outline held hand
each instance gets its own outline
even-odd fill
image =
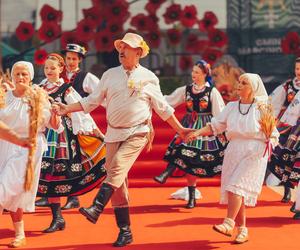
[[[193,129],[187,128],[183,128],[179,131],[178,132],[178,133],[182,140],[185,140],[186,136],[190,133],[196,131]]]
[[[57,115],[62,116],[67,114],[68,112],[67,105],[60,103],[56,102],[52,104],[52,112]]]
[[[103,139],[104,137],[104,135],[99,128],[95,128],[94,130],[93,128],[93,134],[97,137]]]
[[[186,141],[184,142],[190,142],[197,139],[197,137],[201,136],[200,135],[199,130],[195,130],[191,132],[187,134],[187,135],[184,140]]]

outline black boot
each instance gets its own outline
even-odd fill
[[[129,208],[127,207],[123,207],[125,208],[115,208],[114,211],[116,219],[117,224],[120,230],[119,233],[117,240],[113,243],[114,248],[115,247],[121,247],[125,246],[129,244],[133,241],[132,235],[130,227]]]
[[[40,207],[49,207],[50,205],[48,201],[48,198],[47,197],[43,197],[40,199],[35,201],[35,206]]]
[[[65,228],[65,221],[63,217],[62,218],[61,209],[60,203],[51,203],[50,206],[52,213],[53,218],[51,223],[49,227],[42,232],[47,233],[51,233],[60,230],[64,230]]]
[[[188,186],[189,197],[188,204],[187,202],[186,208],[190,209],[195,207],[196,203],[195,194],[195,188],[197,187],[193,186]]]
[[[283,203],[288,203],[291,199],[291,190],[289,186],[285,185],[284,186],[284,195],[281,201]]]
[[[176,168],[177,167],[171,164],[168,164],[168,165],[164,171],[159,175],[154,177],[154,180],[157,182],[161,184],[164,184],[168,178],[170,176],[171,176],[174,171],[175,171]]]
[[[290,209],[291,212],[296,213],[300,213],[300,210],[296,210],[295,206],[296,208],[296,202],[294,202]]]
[[[295,213],[295,215],[293,217],[293,219],[298,220],[300,220],[300,212],[299,212]]]
[[[78,208],[80,205],[79,200],[77,196],[69,196],[67,199],[67,201],[65,205],[60,209],[65,210],[76,208]]]
[[[104,208],[110,199],[114,191],[114,190],[109,184],[103,183],[95,198],[94,199],[93,203],[90,207],[86,208],[81,207],[79,210],[79,212],[83,215],[91,222],[95,224],[97,222],[98,218],[102,212]]]

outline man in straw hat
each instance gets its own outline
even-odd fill
[[[149,48],[141,36],[133,33],[126,33],[123,39],[114,41],[115,47],[119,53],[119,59],[121,66],[109,69],[103,75],[100,81],[99,87],[90,95],[79,102],[71,105],[58,104],[53,107],[61,115],[71,112],[80,111],[90,112],[94,109],[106,98],[108,127],[105,139],[107,149],[106,162],[107,176],[102,185],[91,206],[87,208],[80,208],[80,212],[92,223],[96,223],[104,208],[110,199],[113,206],[117,224],[120,230],[117,240],[113,245],[117,247],[124,246],[132,242],[132,234],[130,228],[128,193],[128,172],[143,149],[148,143],[148,149],[150,148],[153,137],[153,130],[151,121],[152,109],[164,120],[168,122],[172,128],[178,132],[182,138],[191,130],[183,128],[174,115],[174,110],[165,100],[161,92],[159,84],[159,80],[154,73],[139,64],[139,59],[145,57],[149,52]]]

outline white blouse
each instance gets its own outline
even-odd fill
[[[90,114],[86,114],[83,112],[75,112],[70,114],[72,122],[73,133],[76,135],[80,133],[86,134],[94,132],[92,131],[97,128],[97,126],[94,121]],[[69,87],[65,94],[65,100],[67,104],[70,104],[75,103],[81,100],[82,98],[78,93],[73,87]],[[58,87],[64,84],[63,79],[60,79],[58,83],[53,83],[49,82],[46,78],[41,82],[40,86],[43,86],[46,91],[50,94],[56,91]],[[61,98],[56,98],[56,101],[61,102]],[[54,87],[54,91],[49,91],[49,89],[53,89]]]
[[[168,103],[174,108],[184,103],[186,100],[185,101],[186,95],[186,86],[182,86],[182,87],[177,88],[174,92],[169,95],[164,96]],[[219,114],[223,109],[225,106],[222,96],[216,88],[212,88],[211,94],[210,96],[210,100],[212,104],[212,115],[215,116]],[[210,87],[210,85],[208,82],[204,85]],[[203,92],[205,88],[203,90],[198,92],[198,93]]]
[[[85,77],[82,84],[83,89],[85,92],[90,94],[91,93],[96,89],[99,84],[99,78],[93,74],[89,72],[88,72]],[[70,72],[67,72],[67,78],[70,80],[72,77],[74,73]]]
[[[293,100],[289,105],[286,110],[282,116],[280,120],[281,122],[286,123],[293,126],[295,125],[300,115],[300,91],[298,91]],[[270,96],[271,98],[271,102],[273,106],[275,118],[276,117],[278,116],[286,98],[287,93],[282,84],[274,90]],[[296,89],[300,90],[300,86],[294,84],[295,78],[293,81],[293,85]]]

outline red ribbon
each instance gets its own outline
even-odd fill
[[[263,156],[264,158],[267,153],[268,155],[268,161],[270,160],[272,153],[272,145],[270,141],[271,140],[268,140],[264,143],[266,143],[266,145]]]

